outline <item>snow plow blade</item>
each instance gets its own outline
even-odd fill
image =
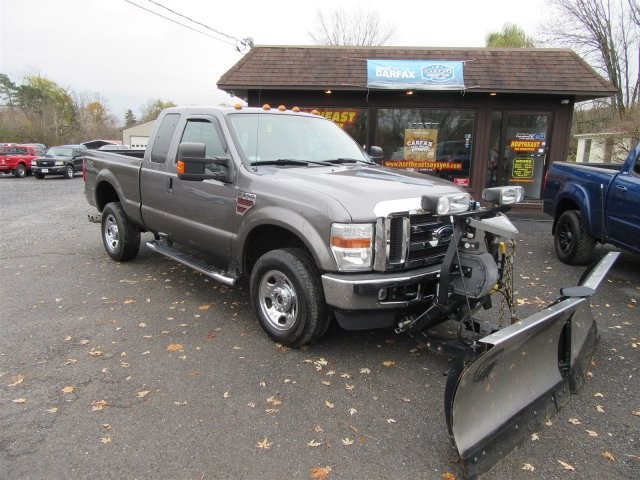
[[[502,460],[528,436],[535,426],[543,423],[569,401],[570,393],[577,393],[581,387],[598,342],[598,329],[590,308],[589,299],[614,263],[619,253],[613,252],[604,256],[594,268],[585,272],[579,286],[563,289],[559,299],[544,310],[480,339],[475,347],[469,349],[466,355],[458,358],[457,366],[450,372],[445,391],[445,413],[450,437],[458,452],[461,468],[466,478],[478,478]]]

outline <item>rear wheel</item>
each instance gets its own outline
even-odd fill
[[[309,255],[299,249],[289,248],[269,252],[260,257],[253,268],[250,281],[250,292],[252,303],[261,326],[272,339],[287,346],[296,347],[312,343],[321,337],[327,330],[329,319],[318,272]]]
[[[27,172],[26,166],[23,164],[19,164],[16,169],[15,172],[15,177],[19,178],[23,178],[26,176]]]
[[[580,265],[588,263],[593,256],[595,248],[596,240],[585,231],[582,216],[580,212],[576,210],[569,210],[562,213],[557,222],[555,230],[554,245],[557,256],[564,263],[572,265]]]
[[[66,179],[70,179],[74,178],[75,170],[73,165],[70,164],[65,167],[65,171],[64,176]]]
[[[103,243],[108,254],[113,260],[120,261],[126,261],[135,258],[139,250],[141,238],[139,227],[130,222],[120,203],[121,202],[113,202],[106,205],[102,213],[101,229],[102,233]]]

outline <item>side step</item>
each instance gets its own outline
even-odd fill
[[[229,275],[229,273],[203,260],[190,255],[174,248],[166,244],[166,242],[154,240],[146,242],[146,246],[152,250],[187,266],[215,280],[228,285],[234,285],[238,277]]]

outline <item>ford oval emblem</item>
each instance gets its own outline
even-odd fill
[[[454,231],[452,226],[450,225],[446,225],[439,228],[433,232],[433,237],[438,239],[440,241],[446,241],[450,240],[453,235]]]

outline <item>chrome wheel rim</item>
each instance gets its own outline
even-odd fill
[[[116,221],[113,215],[108,215],[105,220],[104,233],[104,237],[105,243],[109,251],[114,251],[117,249],[119,242],[119,237],[118,226]]]
[[[292,283],[286,275],[276,270],[272,270],[267,272],[262,276],[259,287],[259,302],[261,311],[264,317],[268,320],[270,326],[279,331],[287,331],[293,327],[297,319],[298,307],[297,295]]]

